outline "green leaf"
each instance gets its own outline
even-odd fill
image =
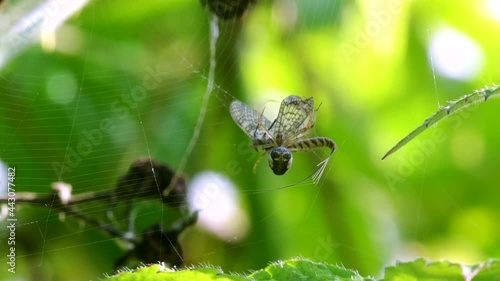
[[[159,265],[153,265],[141,268],[133,272],[124,272],[104,280],[121,281],[160,280],[187,281],[191,280],[208,281],[240,281],[247,280],[262,281],[266,280],[273,281],[311,281],[315,280],[356,281],[375,281],[376,279],[362,276],[356,271],[340,266],[315,262],[305,259],[293,259],[291,260],[274,262],[268,266],[245,277],[237,274],[224,274],[220,269],[212,267],[204,267],[180,270],[169,269]],[[400,263],[386,268],[384,278],[380,281],[500,281],[500,260],[493,260],[471,266],[445,261],[429,261],[422,258],[411,262]]]
[[[186,281],[196,280],[199,281],[231,281],[250,280],[243,277],[232,275],[224,275],[221,270],[211,267],[200,268],[177,271],[172,269],[169,269],[157,264],[146,267],[141,268],[133,272],[122,272],[117,275],[104,280],[115,281],[135,281],[146,280],[150,281],[159,280]]]
[[[442,107],[435,113],[431,117],[427,118],[424,122],[408,135],[402,139],[382,157],[382,160],[398,150],[419,135],[428,128],[449,116],[466,108],[472,105],[479,103],[484,102],[491,98],[500,97],[500,86],[491,86],[493,87],[488,87],[478,90],[471,94],[466,95],[455,101],[450,102],[446,105]]]
[[[385,277],[381,280],[386,281],[469,281],[489,281],[500,280],[500,261],[497,260],[471,266],[445,261],[433,262],[422,259],[418,259],[413,262],[399,263],[394,266],[386,268]]]
[[[500,281],[500,260],[491,260],[491,261],[484,263],[479,264],[471,267],[471,272],[474,272],[474,277],[470,280],[473,281]]]
[[[338,266],[322,263],[318,263],[307,260],[299,259],[295,259],[281,262],[281,261],[273,263],[264,269],[254,273],[249,276],[255,280],[284,280],[291,281],[298,280],[302,281],[307,280],[358,280],[360,281],[365,280],[375,280],[371,278],[365,278],[361,276],[355,271],[347,269],[342,266]]]
[[[159,265],[154,265],[139,269],[134,272],[124,272],[105,280],[122,281],[151,280],[173,280],[177,281],[200,280],[215,280],[219,281],[230,280],[257,280],[293,281],[296,280],[328,280],[375,281],[371,278],[365,278],[361,276],[355,271],[347,269],[341,266],[330,265],[323,263],[318,263],[303,259],[295,259],[291,260],[275,262],[263,269],[255,272],[246,277],[235,274],[225,274],[217,268],[209,267],[191,269],[176,271],[172,269],[165,268]]]

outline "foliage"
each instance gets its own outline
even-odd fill
[[[106,279],[110,281],[149,280],[250,280],[258,281],[269,280],[283,281],[316,280],[374,281],[379,280],[369,277],[362,277],[356,272],[343,267],[314,262],[302,259],[294,259],[273,263],[265,268],[244,277],[236,274],[225,274],[219,269],[208,267],[198,267],[186,270],[176,271],[156,265],[141,268],[134,272],[125,272]],[[423,281],[440,280],[444,281],[453,280],[475,281],[486,280],[492,281],[500,279],[500,261],[496,260],[470,266],[442,261],[438,262],[419,259],[411,262],[399,263],[385,269],[384,277],[380,281],[409,281],[418,280]]]
[[[389,151],[385,154],[382,160],[402,147],[425,130],[443,119],[468,107],[474,105],[478,103],[487,101],[488,99],[498,97],[500,86],[496,86],[494,87],[487,87],[483,89],[475,91],[474,93],[466,95],[457,100],[450,102],[445,106],[439,109],[439,111],[434,114],[430,117],[425,120],[423,124],[418,127],[407,136],[400,141]]]

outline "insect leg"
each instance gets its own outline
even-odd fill
[[[276,118],[269,127],[270,128],[266,128],[262,123],[263,113],[265,109],[265,107],[259,115],[258,121],[258,125],[256,129],[257,131],[257,128],[262,128],[267,136],[274,141],[274,139],[272,135],[270,134],[269,130],[272,128],[276,121]]]
[[[259,158],[258,158],[253,167],[253,173],[256,174],[257,167],[260,162],[268,152],[267,150],[265,151],[264,152]]]

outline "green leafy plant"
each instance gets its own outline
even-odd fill
[[[448,281],[487,281],[500,280],[500,260],[494,260],[470,266],[446,261],[428,261],[420,258],[414,261],[401,263],[386,268],[382,279],[361,276],[358,272],[341,266],[315,262],[300,258],[290,260],[274,262],[265,268],[247,275],[235,274],[225,274],[222,270],[212,267],[198,267],[177,271],[156,264],[140,268],[135,271],[123,272],[104,280],[113,281],[154,280],[170,280],[174,281],[193,280],[220,281],[225,280],[230,281],[249,280],[262,281],[266,280],[287,281],[320,280],[357,281],[412,281],[416,280],[423,281],[435,281],[439,280]]]
[[[418,127],[408,135],[401,140],[392,148],[384,155],[382,159],[384,159],[395,152],[401,148],[424,131],[428,128],[436,124],[447,117],[464,109],[475,104],[487,101],[489,99],[494,98],[500,96],[500,86],[494,86],[490,87],[486,87],[482,89],[478,90],[473,93],[464,96],[454,101],[449,102],[448,104],[440,108],[438,111],[428,118]]]

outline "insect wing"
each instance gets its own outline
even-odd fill
[[[314,105],[314,101],[312,97],[306,100],[306,101],[310,102],[310,107],[309,109],[309,104],[307,108],[308,112],[308,115],[304,120],[297,128],[295,137],[297,140],[300,139],[307,137],[308,134],[310,130],[314,125],[315,124]]]
[[[314,107],[314,101],[313,97],[303,100],[299,96],[291,95],[284,99],[281,104],[277,119],[271,130],[272,135],[282,134],[284,138],[294,137],[299,138],[303,137],[307,134],[308,130],[307,126],[312,126],[314,123],[313,117]]]
[[[250,138],[255,139],[261,139],[265,134],[264,128],[268,129],[271,125],[271,122],[267,118],[260,114],[255,110],[247,105],[235,99],[230,106],[230,112],[231,116],[235,122]],[[259,121],[260,123],[263,126],[259,126]]]

